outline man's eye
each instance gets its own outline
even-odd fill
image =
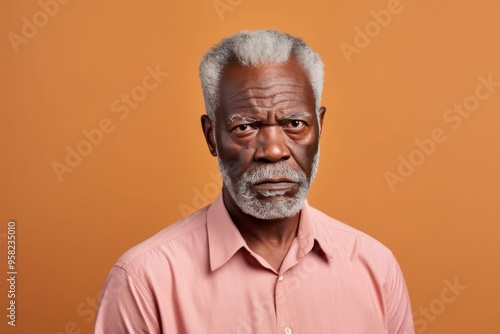
[[[300,120],[291,120],[288,125],[288,127],[294,128],[297,129],[303,127],[305,124],[306,123]]]
[[[249,125],[250,124],[243,124],[238,126],[234,129],[234,130],[238,132],[243,132],[247,131],[251,129]]]

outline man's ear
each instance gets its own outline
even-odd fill
[[[326,111],[326,109],[323,105],[319,110],[318,114],[319,118],[320,129],[319,130],[319,136],[321,136],[322,128],[323,130],[323,124],[324,118]]]
[[[215,139],[214,126],[212,122],[208,116],[206,115],[202,115],[201,118],[201,122],[202,128],[208,148],[209,148],[210,152],[213,156],[217,156],[217,152]]]

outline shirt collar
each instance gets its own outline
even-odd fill
[[[333,258],[335,253],[328,240],[328,236],[332,233],[326,233],[323,223],[315,214],[315,210],[310,206],[306,199],[302,208],[301,208],[299,228],[297,239],[299,243],[299,249],[302,253],[301,257],[313,249],[316,241],[318,246],[328,257]]]
[[[233,222],[224,204],[221,192],[214,202],[210,206],[207,211],[207,228],[209,249],[210,263],[211,270],[214,271],[226,262],[242,247],[247,247],[246,243],[239,231]]]
[[[224,204],[222,194],[222,192],[210,206],[207,211],[207,228],[210,264],[211,270],[214,271],[223,265],[242,247],[250,251],[244,239],[232,220]],[[307,199],[301,209],[300,217],[299,230],[297,235],[298,251],[297,257],[301,258],[313,249],[316,241],[323,252],[329,257],[333,257],[333,251],[329,247],[322,233],[317,234],[314,214],[311,211]]]

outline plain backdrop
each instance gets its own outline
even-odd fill
[[[1,84],[0,89],[0,252],[0,333],[92,333],[97,297],[112,264],[126,250],[189,213],[213,201],[220,188],[217,164],[205,146],[199,119],[204,110],[197,65],[206,50],[227,35],[244,29],[272,28],[300,36],[321,54],[325,64],[325,83],[322,104],[327,107],[318,175],[308,197],[311,204],[328,214],[377,238],[394,252],[405,274],[419,333],[499,333],[500,263],[499,133],[500,89],[500,3],[493,0],[475,1],[387,0],[365,1],[273,1],[255,0],[133,1],[26,0],[1,2],[0,19]],[[17,225],[16,327],[7,326],[7,223],[12,219]],[[449,285],[458,285],[460,289],[450,290]]]

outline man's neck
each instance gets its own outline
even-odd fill
[[[271,220],[265,220],[256,218],[245,213],[233,202],[228,192],[224,190],[223,195],[224,203],[235,225],[251,250],[263,257],[276,271],[279,271],[281,264],[298,232],[300,212],[291,217]]]

